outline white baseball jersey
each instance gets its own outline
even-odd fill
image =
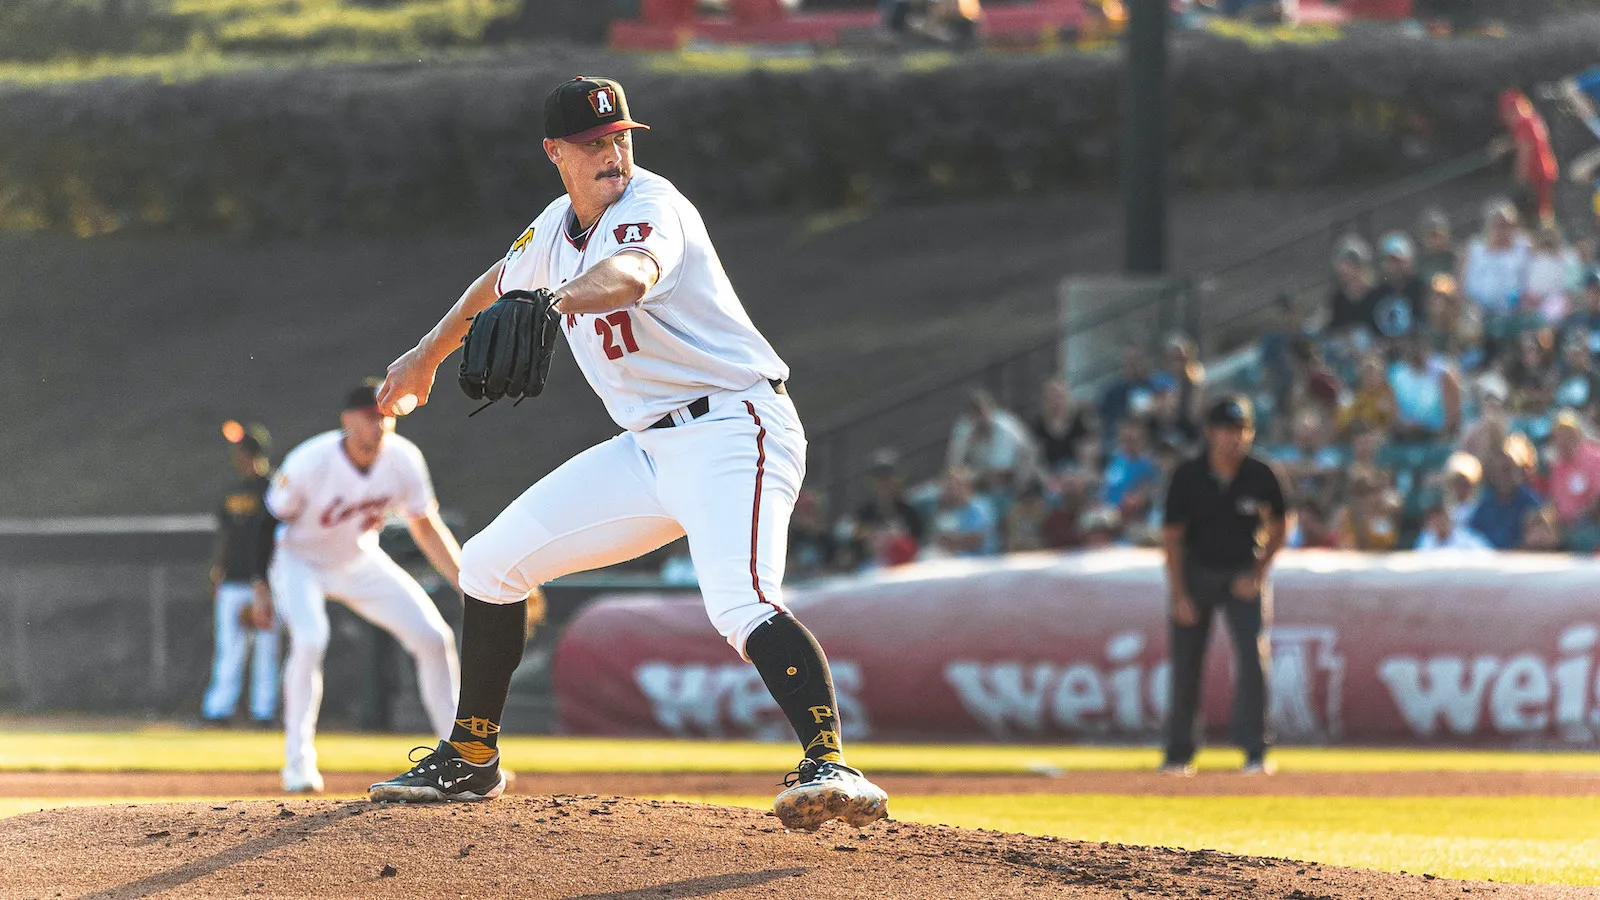
[[[424,457],[416,444],[397,434],[388,434],[374,464],[364,473],[357,469],[342,448],[342,432],[335,430],[312,437],[288,453],[264,497],[268,509],[280,522],[275,543],[300,559],[320,568],[344,567],[378,545],[378,532],[392,511],[409,520],[433,512],[437,503]]]
[[[618,426],[638,432],[671,412],[715,391],[742,391],[765,380],[787,380],[789,369],[751,322],[726,275],[696,208],[664,178],[636,166],[627,190],[602,215],[580,246],[568,236],[566,223],[573,206],[565,195],[550,204],[508,250],[497,286],[498,294],[511,290],[557,289],[608,257],[623,252],[641,252],[660,265],[660,279],[640,301],[627,308],[600,315],[567,315],[561,324],[580,368]]]

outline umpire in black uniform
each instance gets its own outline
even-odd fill
[[[1235,652],[1237,681],[1231,720],[1231,737],[1246,752],[1245,772],[1267,773],[1265,673],[1269,654],[1264,631],[1271,618],[1271,594],[1267,586],[1268,568],[1285,541],[1287,508],[1283,487],[1275,471],[1250,453],[1254,435],[1253,409],[1248,398],[1232,396],[1213,404],[1206,417],[1206,447],[1202,454],[1181,464],[1174,472],[1167,492],[1163,533],[1171,623],[1169,715],[1163,772],[1191,775],[1204,657],[1213,616],[1219,609],[1226,618]]]

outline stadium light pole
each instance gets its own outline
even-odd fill
[[[1125,270],[1131,274],[1157,275],[1165,272],[1166,204],[1166,75],[1168,0],[1130,0],[1126,41],[1121,180],[1125,219]]]

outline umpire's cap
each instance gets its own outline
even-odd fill
[[[544,131],[547,138],[574,143],[588,142],[619,131],[631,129],[649,130],[649,126],[631,120],[625,94],[621,85],[614,80],[601,77],[578,76],[559,86],[546,97],[544,112]]]
[[[1232,428],[1253,428],[1254,422],[1253,405],[1249,399],[1241,395],[1233,395],[1224,398],[1215,403],[1208,412],[1205,421],[1208,426]]]

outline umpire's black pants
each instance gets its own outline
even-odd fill
[[[1205,653],[1214,613],[1220,608],[1229,627],[1236,663],[1236,685],[1230,724],[1231,739],[1251,757],[1263,755],[1267,744],[1265,679],[1270,657],[1264,632],[1271,619],[1271,592],[1264,587],[1260,595],[1244,601],[1233,597],[1231,582],[1245,570],[1229,569],[1221,570],[1191,566],[1184,569],[1185,584],[1197,612],[1197,621],[1192,627],[1170,622],[1170,675],[1169,712],[1166,741],[1166,762],[1189,763],[1196,750],[1196,717],[1200,702]]]

